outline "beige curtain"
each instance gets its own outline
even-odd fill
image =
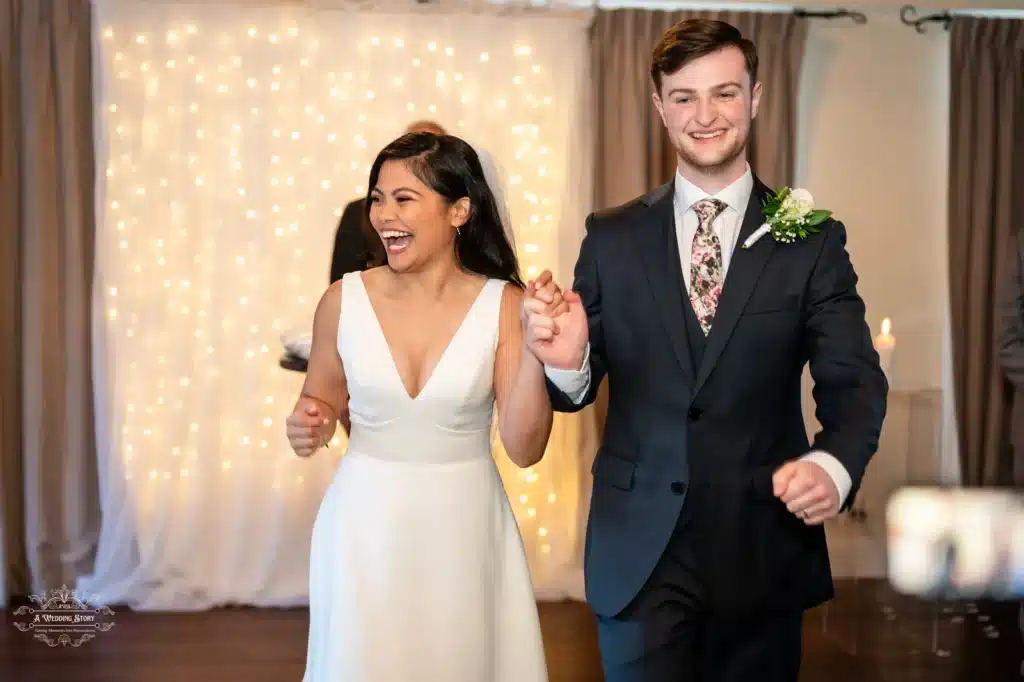
[[[0,502],[6,595],[23,595],[72,584],[76,576],[91,569],[99,520],[91,367],[91,290],[95,233],[91,63],[91,12],[88,0],[6,0],[0,4],[0,320],[4,342],[0,349]]]
[[[761,108],[751,133],[749,159],[754,172],[769,186],[792,184],[795,165],[798,90],[807,33],[807,21],[791,14],[724,11],[660,11],[622,9],[597,12],[591,36],[591,69],[594,82],[596,127],[594,204],[599,209],[624,203],[670,180],[676,169],[675,153],[650,98],[653,88],[649,73],[652,49],[665,31],[681,20],[698,17],[719,19],[731,23],[756,45],[759,56],[759,78],[763,84]],[[607,402],[605,382],[594,407],[599,439],[603,428]]]
[[[956,17],[951,33],[950,169],[949,178],[949,263],[954,389],[963,485],[1008,485],[1013,483],[1013,461],[1009,438],[1010,392],[996,359],[996,317],[994,306],[1000,269],[1013,232],[1024,225],[1024,89],[1024,20]]]

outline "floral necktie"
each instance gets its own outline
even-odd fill
[[[710,331],[715,315],[724,280],[724,271],[721,244],[712,227],[712,223],[727,206],[719,200],[708,198],[696,202],[692,207],[698,218],[698,227],[692,243],[690,271],[690,298],[693,309],[706,336]]]

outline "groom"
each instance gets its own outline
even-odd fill
[[[545,272],[525,305],[528,346],[547,367],[550,397],[557,411],[576,412],[593,401],[603,376],[609,376],[609,406],[603,443],[595,459],[585,562],[588,601],[596,613],[606,682],[796,682],[801,661],[802,612],[831,598],[833,590],[823,522],[849,508],[879,439],[888,388],[869,334],[842,223],[827,219],[817,232],[784,244],[769,233],[750,241],[764,221],[761,202],[769,190],[751,173],[746,160],[748,136],[761,96],[755,48],[731,24],[697,18],[679,23],[664,35],[652,54],[653,101],[678,155],[678,171],[673,181],[623,206],[589,216],[571,291],[563,292],[570,309],[552,321],[543,308],[560,290]],[[801,412],[801,374],[808,361],[815,383],[814,396],[822,429],[810,445]]]

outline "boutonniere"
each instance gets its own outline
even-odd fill
[[[762,199],[762,212],[767,221],[744,241],[743,248],[748,248],[764,235],[770,233],[777,242],[792,243],[799,239],[804,239],[810,234],[820,231],[819,225],[832,215],[831,211],[815,208],[812,195],[805,189],[784,187],[778,190],[771,191]]]

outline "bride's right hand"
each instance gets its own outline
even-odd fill
[[[301,457],[308,457],[315,453],[318,449],[327,445],[332,437],[336,426],[336,420],[329,414],[327,409],[320,402],[306,396],[300,396],[293,411],[286,420],[286,430],[289,443],[295,453]]]

